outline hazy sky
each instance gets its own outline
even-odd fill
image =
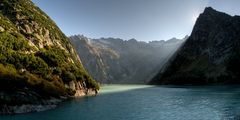
[[[82,34],[86,36],[91,38],[110,37],[115,37],[124,39],[128,39],[135,38],[142,41],[165,40],[173,37],[182,38],[186,35],[190,34],[193,27],[195,21],[199,14],[203,11],[206,6],[211,6],[216,9],[227,13],[233,15],[240,15],[240,0],[33,0],[34,4],[35,3],[53,19],[67,36],[72,35],[78,34]]]

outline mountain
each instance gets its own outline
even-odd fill
[[[174,38],[169,41],[153,41],[148,43],[144,42],[139,42],[134,39],[132,39],[125,41],[121,39],[114,38],[110,38],[90,39],[81,35],[77,35],[75,36],[71,36],[70,39],[73,45],[76,49],[78,53],[82,58],[82,62],[85,67],[90,74],[99,82],[105,84],[113,83],[114,84],[141,84],[148,83],[151,79],[171,56],[184,41]],[[186,36],[184,39],[188,38]]]
[[[240,16],[230,16],[225,13],[219,12],[210,7],[207,7],[197,20],[190,37],[186,41],[184,44],[176,54],[171,60],[167,68],[164,72],[160,72],[152,81],[152,83],[163,84],[212,84],[227,84],[240,83],[240,70],[239,72],[240,64]]]
[[[80,59],[68,39],[51,19],[41,10],[29,0],[1,0],[0,3],[0,113],[15,113],[35,111],[51,108],[55,106],[54,100],[59,102],[59,98],[85,94],[90,90],[98,90],[98,85],[82,66]],[[40,106],[38,105],[44,105],[47,107]]]

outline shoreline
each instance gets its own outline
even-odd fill
[[[75,98],[79,98],[87,96],[96,96],[98,93],[98,91],[93,89],[88,89],[86,90],[76,90],[76,94],[73,96],[67,97],[53,98],[53,97],[47,100],[40,100],[41,102],[41,104],[31,104],[13,105],[8,105],[6,104],[0,105],[0,115],[8,115],[25,114],[29,113],[40,112],[45,111],[57,108],[60,104],[68,100],[74,99]]]
[[[0,114],[1,115],[10,115],[19,114],[35,112],[39,112],[48,110],[56,108],[59,104],[60,103],[64,101],[65,100],[67,99],[59,98],[50,98],[52,99],[45,100],[41,100],[42,104],[30,104],[14,105],[6,105],[8,104],[1,105]]]

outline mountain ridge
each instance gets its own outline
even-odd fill
[[[172,39],[172,41],[162,41],[156,42],[158,41],[149,42],[137,41],[136,39],[124,40],[117,38],[110,38],[90,39],[81,35],[76,35],[70,37],[72,43],[78,51],[80,56],[82,56],[82,60],[83,64],[93,77],[97,80],[102,83],[132,84],[146,84],[155,72],[157,68],[156,66],[162,66],[165,58],[166,58],[174,52],[183,41],[176,39]],[[88,54],[82,54],[80,53],[83,51],[88,51]],[[184,39],[188,38],[186,36]]]

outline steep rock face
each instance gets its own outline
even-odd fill
[[[207,7],[197,20],[191,35],[186,41],[177,54],[172,60],[164,73],[160,73],[153,79],[152,83],[169,84],[197,84],[220,83],[239,83],[240,73],[238,69],[240,65],[239,59],[240,47],[239,45],[240,41],[240,16],[231,16],[221,12],[219,12],[210,7]]]
[[[168,41],[154,41],[149,43],[143,42],[139,42],[133,39],[126,41],[119,39],[112,38],[90,39],[79,35],[77,36],[71,36],[70,39],[72,43],[76,48],[78,53],[81,57],[83,64],[89,72],[95,79],[101,83],[130,84],[143,84],[148,82],[164,64],[182,43],[185,40],[179,40],[175,38]]]
[[[7,106],[16,106],[24,104],[44,104],[44,101],[53,98],[60,98],[60,96],[72,96],[76,93],[77,89],[71,89],[67,87],[71,82],[85,84],[84,89],[98,89],[98,85],[84,69],[78,56],[68,39],[51,19],[42,11],[29,0],[1,0],[0,3],[0,107],[7,109]],[[0,109],[0,113],[4,113],[4,111]]]

